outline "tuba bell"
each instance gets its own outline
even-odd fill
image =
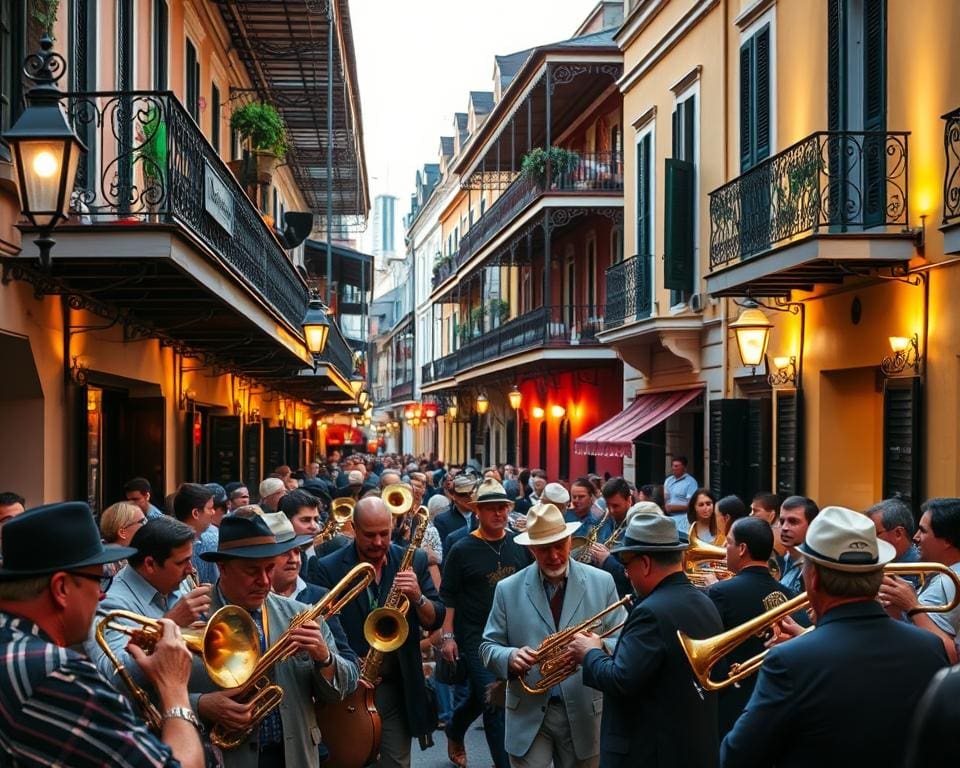
[[[412,507],[414,502],[412,490],[407,484],[401,483],[393,483],[384,487],[381,493],[382,500],[393,517],[401,517],[407,514]]]

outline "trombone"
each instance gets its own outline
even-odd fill
[[[628,595],[575,626],[567,628],[547,636],[536,649],[535,653],[541,677],[535,684],[528,683],[525,675],[520,677],[520,684],[527,693],[534,695],[548,692],[554,686],[559,684],[576,672],[577,667],[571,668],[565,664],[564,659],[568,645],[576,635],[597,629],[602,625],[603,617],[619,608],[628,606],[634,599],[633,595]],[[626,622],[623,621],[599,635],[600,638],[605,638],[619,631]]]
[[[260,652],[258,629],[249,614],[238,606],[224,606],[200,629],[186,628],[181,630],[182,637],[189,651],[201,656],[208,676],[219,687],[230,688],[244,683],[252,674]],[[96,625],[95,634],[97,642],[140,707],[149,727],[158,734],[162,726],[161,715],[147,693],[135,681],[120,659],[112,650],[106,637],[107,630],[130,636],[132,642],[150,654],[161,638],[161,626],[158,620],[124,610],[114,610],[105,614]]]
[[[759,670],[766,655],[767,650],[742,662],[731,664],[726,678],[719,681],[711,679],[710,675],[713,668],[719,661],[746,641],[790,615],[809,606],[810,600],[804,592],[738,626],[712,637],[700,640],[691,638],[681,630],[677,631],[678,638],[697,679],[703,689],[709,691],[716,691],[737,683]],[[929,613],[948,613],[960,605],[960,576],[943,564],[931,562],[914,562],[910,563],[890,563],[883,567],[884,575],[914,575],[936,572],[948,577],[955,583],[955,597],[948,604],[923,606],[918,611]]]
[[[284,693],[280,686],[270,681],[269,675],[274,666],[288,659],[297,652],[289,637],[291,631],[306,622],[329,617],[339,612],[346,604],[365,591],[376,575],[373,566],[368,563],[361,563],[350,570],[320,601],[292,618],[288,627],[278,639],[259,659],[233,698],[237,703],[252,704],[252,719],[245,728],[234,728],[218,723],[210,730],[210,741],[220,749],[231,749],[238,746],[257,730],[264,719],[282,701]]]

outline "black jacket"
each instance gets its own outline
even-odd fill
[[[924,690],[938,670],[947,665],[946,652],[939,637],[888,617],[880,605],[871,600],[838,605],[820,618],[815,630],[772,649],[764,661],[753,693],[747,707],[721,745],[721,764],[726,768],[747,766],[787,768],[817,766],[870,766],[874,768],[898,768],[902,765],[908,725]]]
[[[763,601],[770,593],[779,592],[785,599],[789,597],[778,581],[771,576],[768,568],[764,566],[754,566],[742,570],[734,577],[712,585],[706,592],[717,608],[725,630],[731,629],[765,612]],[[756,683],[756,675],[751,675],[736,685],[728,686],[719,692],[719,735],[721,740],[732,727],[748,702]],[[751,637],[725,658],[724,663],[717,665],[712,674],[713,680],[720,680],[726,676],[729,663],[742,662],[764,651],[763,640],[758,637]]]
[[[683,573],[673,573],[661,581],[653,591],[634,607],[620,635],[613,658],[598,650],[589,651],[584,661],[583,683],[604,692],[601,728],[600,768],[673,768],[677,766],[712,768],[718,764],[716,694],[700,691],[677,637],[678,628],[697,639],[720,633],[722,626],[714,604],[690,583]]]
[[[960,766],[960,669],[959,665],[937,673],[923,697],[917,710],[905,764],[906,768],[927,768],[931,766]]]
[[[428,707],[420,647],[420,622],[412,605],[407,615],[409,630],[406,641],[396,652],[399,671],[402,679],[408,728],[412,736],[421,737],[432,732],[435,721]],[[371,609],[369,590],[348,603],[338,615],[350,645],[360,658],[365,657],[369,649],[363,631],[363,624]],[[348,546],[317,560],[314,572],[318,584],[330,588],[344,577],[359,561],[355,546]],[[417,550],[413,560],[413,570],[417,575],[421,591],[434,605],[436,617],[433,624],[422,628],[430,632],[442,627],[446,609],[440,599],[428,570],[427,555],[421,550]],[[391,544],[381,575],[377,604],[382,606],[386,600],[406,549]],[[373,584],[370,589],[376,589],[377,585]]]
[[[449,534],[461,528],[465,528],[468,522],[452,502],[449,509],[436,515],[433,521],[433,525],[437,530],[442,545],[445,553],[447,550],[447,544],[446,540]],[[475,514],[471,519],[476,520]],[[476,528],[476,523],[472,526]]]

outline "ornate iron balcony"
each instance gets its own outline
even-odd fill
[[[212,252],[217,259],[292,326],[299,330],[308,300],[307,287],[264,219],[173,92],[132,91],[72,93],[64,97],[65,107],[78,135],[89,149],[81,161],[72,201],[75,225],[128,225],[151,224],[175,225]]]
[[[839,234],[885,227],[907,227],[909,220],[908,193],[908,132],[845,132],[823,131],[814,134],[760,163],[729,183],[710,193],[710,269],[714,270],[740,260],[746,260],[799,236],[817,234]]]
[[[606,269],[606,306],[605,329],[610,329],[632,321],[650,317],[652,309],[652,257],[648,255],[635,255]]]
[[[946,165],[943,194],[943,224],[951,224],[960,219],[960,107],[942,116],[945,121],[944,136],[944,146]]]

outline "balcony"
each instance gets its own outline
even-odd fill
[[[901,266],[913,256],[916,233],[909,229],[908,133],[901,132],[817,132],[766,160],[710,194],[710,272],[706,278],[708,291],[715,295],[784,295],[795,289],[811,291],[815,284],[841,282],[847,276],[872,269]]]
[[[648,255],[635,255],[606,269],[606,307],[605,330],[609,330],[637,320],[649,318],[652,310],[652,257]]]
[[[516,219],[520,213],[542,197],[555,195],[572,196],[597,193],[618,196],[623,194],[623,175],[622,156],[614,151],[605,153],[577,154],[577,161],[569,170],[559,173],[548,167],[544,179],[540,181],[517,174],[512,182],[463,236],[456,254],[442,258],[434,269],[432,286],[435,288],[441,284]]]
[[[960,253],[960,107],[941,117],[945,121],[944,134],[945,170],[943,193],[943,217],[941,229],[944,236],[944,254]]]
[[[604,325],[602,306],[572,306],[568,305],[537,308],[504,323],[498,327],[465,340],[456,351],[424,365],[422,369],[422,382],[426,384],[455,376],[467,370],[523,351],[546,348],[560,349],[568,348],[572,355],[577,347],[602,347],[597,337]]]

